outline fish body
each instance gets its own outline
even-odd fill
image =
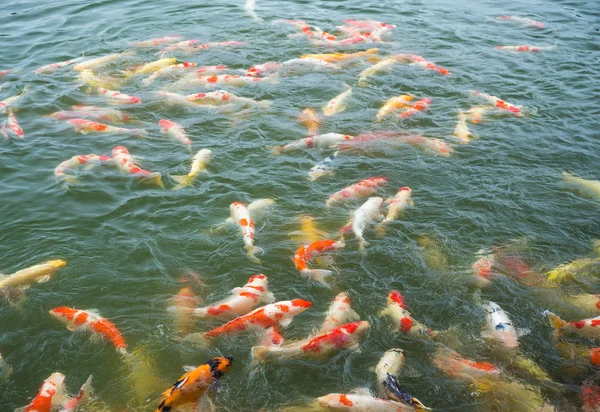
[[[141,103],[141,98],[134,96],[130,96],[126,94],[114,90],[110,90],[102,87],[98,87],[97,89],[99,93],[105,96],[107,103],[112,105],[133,104],[137,104]]]
[[[45,262],[16,272],[10,275],[4,277],[0,276],[0,289],[7,287],[27,287],[34,282],[40,283],[49,280],[50,276],[60,269],[67,265],[67,261],[60,259],[55,260],[50,260]]]
[[[432,330],[414,319],[408,310],[403,295],[398,291],[393,290],[389,292],[387,299],[387,306],[380,314],[391,317],[396,326],[397,330],[411,337],[420,338],[426,337],[429,338],[435,338],[439,332]]]
[[[596,367],[600,366],[600,347],[591,348],[570,343],[556,341],[553,342],[557,349],[561,357],[566,359],[579,360],[583,360],[586,364],[596,366]]]
[[[255,105],[267,108],[271,103],[267,101],[259,101],[252,99],[239,96],[224,90],[220,90],[211,92],[192,94],[185,97],[187,100],[200,105],[215,105],[215,106],[228,104]]]
[[[96,333],[110,341],[121,354],[126,354],[127,345],[121,333],[114,324],[102,317],[98,313],[91,311],[79,310],[63,306],[52,309],[49,313],[56,318],[66,324],[68,329],[72,331],[83,331]]]
[[[418,238],[417,243],[419,247],[420,254],[421,254],[427,266],[433,269],[442,271],[447,265],[447,259],[440,247],[438,241],[434,238],[427,235],[423,235]]]
[[[263,20],[257,16],[254,9],[256,4],[255,0],[246,0],[244,7],[244,8],[246,12],[253,20],[257,22],[261,22]]]
[[[571,183],[592,194],[600,200],[600,181],[596,180],[588,180],[580,178],[574,175],[567,172],[563,172],[562,176],[564,181],[568,183]]]
[[[317,135],[321,124],[320,118],[316,112],[309,108],[305,108],[302,112],[297,118],[298,122],[307,128],[308,135],[312,136],[313,135]]]
[[[140,168],[138,164],[124,146],[116,146],[112,151],[112,159],[114,163],[121,172],[127,174],[140,176],[144,178],[144,182],[150,184],[154,184],[164,188],[164,186],[162,182],[160,173],[150,172]]]
[[[431,103],[431,99],[427,98],[424,98],[417,101],[411,105],[406,109],[398,115],[402,118],[407,118],[416,114],[419,112],[426,111],[429,107]]]
[[[330,270],[309,269],[308,264],[311,259],[324,253],[345,247],[345,243],[342,241],[336,241],[329,239],[324,239],[312,243],[308,245],[301,246],[296,252],[292,260],[297,268],[303,276],[311,278],[322,284],[323,286],[330,287],[330,285],[324,279],[334,273]]]
[[[315,221],[315,218],[307,215],[308,216],[300,216],[300,230],[289,233],[293,238],[295,242],[303,244],[309,244],[318,241],[318,240],[326,237],[326,233],[318,228]]]
[[[353,310],[350,304],[350,298],[346,292],[340,292],[334,299],[330,305],[327,312],[326,317],[318,333],[324,333],[341,326],[344,324],[357,321],[360,319],[359,315]]]
[[[235,288],[232,292],[231,296],[222,300],[201,308],[195,308],[192,312],[194,316],[199,318],[220,319],[230,319],[247,314],[260,304],[268,303],[274,301],[274,296],[268,289],[268,281],[266,276],[262,274],[258,274],[250,277],[247,283],[241,288]]]
[[[177,58],[164,58],[156,61],[145,64],[139,68],[134,71],[135,74],[151,74],[156,72],[167,67],[175,65],[177,62]]]
[[[486,254],[482,249],[478,254],[482,256],[471,266],[471,267],[475,276],[476,282],[481,286],[486,286],[490,284],[494,266],[495,264],[495,257],[493,253]]]
[[[333,408],[338,411],[375,412],[391,412],[412,411],[416,410],[413,407],[407,406],[401,403],[390,400],[376,398],[371,395],[350,393],[350,394],[333,393],[317,398],[318,404],[323,408]]]
[[[175,190],[188,186],[193,183],[200,173],[206,170],[207,165],[211,159],[212,153],[209,149],[202,149],[194,155],[190,172],[186,175],[181,176],[175,175],[170,176],[179,184],[172,189]]]
[[[309,308],[313,303],[300,299],[296,299],[289,301],[283,301],[272,303],[256,309],[245,315],[240,316],[221,326],[204,333],[202,337],[210,339],[241,332],[246,330],[252,327],[256,327],[265,329],[280,325],[284,327],[290,324],[292,319]]]
[[[572,333],[587,337],[600,338],[600,316],[592,318],[575,321],[567,322],[562,319],[553,313],[548,311],[544,312],[548,316],[551,325],[554,329],[554,335],[559,336],[568,333]]]
[[[137,47],[156,47],[168,44],[171,44],[176,42],[182,38],[182,36],[164,36],[166,37],[155,38],[143,41],[135,41],[130,43]]]
[[[435,353],[433,361],[434,365],[454,379],[470,382],[483,378],[492,379],[496,379],[500,377],[500,370],[495,366],[488,362],[478,361],[474,361],[463,357],[456,352],[448,348],[440,348]]]
[[[107,162],[111,160],[111,156],[105,156],[93,154],[86,155],[76,155],[64,161],[55,168],[54,173],[57,178],[69,183],[77,184],[78,182],[69,172],[82,167],[88,169]]]
[[[327,157],[321,161],[311,168],[308,174],[309,175],[308,180],[315,181],[320,178],[326,176],[330,176],[334,174],[333,167],[334,162],[337,156],[338,152],[335,153]]]
[[[91,394],[92,390],[91,381],[92,383],[92,375],[90,375],[84,384],[80,389],[79,393],[74,397],[68,399],[63,403],[61,407],[60,412],[71,412],[79,410],[80,406],[87,401]]]
[[[176,140],[189,147],[191,143],[184,130],[182,126],[172,121],[164,119],[161,119],[158,123],[161,129],[161,133],[166,134],[173,139]]]
[[[381,224],[385,224],[392,221],[397,219],[400,214],[408,207],[415,205],[411,199],[412,189],[408,187],[402,187],[393,198],[391,198],[386,201],[389,205],[387,214]]]
[[[413,54],[399,54],[394,57],[399,61],[405,61],[412,62],[409,64],[421,67],[436,71],[443,75],[451,74],[449,70],[438,66],[419,55]]]
[[[344,202],[348,200],[353,200],[372,195],[380,188],[386,185],[388,181],[388,178],[383,176],[378,176],[376,177],[371,177],[363,180],[357,183],[347,187],[331,195],[326,202],[327,207],[339,202]]]
[[[481,333],[484,338],[493,339],[500,342],[503,347],[510,349],[516,349],[519,343],[518,338],[522,333],[515,328],[507,314],[497,303],[489,301],[484,307],[486,314],[486,322],[487,330]]]
[[[98,121],[108,121],[116,123],[125,123],[131,121],[131,116],[119,110],[89,106],[73,106],[73,111],[64,111],[56,112],[48,116],[61,120],[73,119],[77,118],[88,119]]]
[[[1,352],[0,354],[0,383],[2,383],[8,380],[13,371],[12,365],[11,367],[2,356]]]
[[[398,62],[398,59],[391,57],[393,58],[387,58],[364,70],[359,74],[358,81],[359,85],[366,86],[368,78],[383,70],[389,70],[392,66]]]
[[[245,204],[241,202],[233,202],[230,206],[230,219],[237,224],[241,232],[248,257],[255,263],[260,263],[260,260],[256,257],[256,253],[264,253],[263,249],[254,245],[255,231],[255,226],[254,222],[250,217],[249,212]]]
[[[451,156],[453,152],[453,148],[447,143],[441,139],[429,138],[423,136],[417,135],[408,135],[399,139],[404,143],[413,146],[413,147],[424,148],[446,157]]]
[[[171,299],[171,305],[166,309],[174,315],[174,328],[177,333],[181,334],[185,334],[189,332],[192,317],[191,315],[195,307],[200,303],[200,299],[193,291],[191,287],[185,286]]]
[[[216,86],[220,85],[239,86],[244,86],[252,84],[256,84],[262,82],[268,82],[272,79],[268,77],[257,77],[227,74],[216,74],[210,75],[198,74],[193,78],[187,80],[187,86]]]
[[[358,52],[352,53],[339,53],[317,54],[312,54],[302,55],[301,58],[306,59],[315,59],[330,63],[334,63],[341,62],[353,59],[372,56],[378,53],[378,48],[373,48],[365,51]]]
[[[351,225],[352,231],[359,241],[359,250],[364,251],[365,247],[370,244],[364,239],[364,232],[368,226],[383,219],[380,208],[383,202],[382,197],[370,197],[366,202],[353,212]]]
[[[73,127],[75,131],[82,134],[95,133],[121,133],[130,134],[133,136],[137,136],[142,137],[147,135],[146,131],[142,129],[131,129],[120,127],[113,126],[101,123],[95,122],[91,120],[85,119],[78,119],[76,118],[67,120],[67,123]]]
[[[386,116],[390,114],[398,109],[407,108],[414,97],[410,95],[401,95],[392,98],[386,101],[382,107],[381,107],[376,116],[378,121],[380,121]]]
[[[386,380],[388,375],[397,376],[402,368],[404,364],[406,358],[404,354],[404,350],[398,348],[394,348],[385,352],[375,368],[375,372],[377,376],[377,380],[378,384],[383,384]]]
[[[110,62],[121,59],[121,58],[131,56],[135,54],[133,51],[128,52],[112,54],[92,59],[81,62],[74,66],[72,70],[77,71],[90,70],[97,67],[102,66]]]
[[[282,69],[298,70],[303,68],[308,69],[312,68],[331,69],[339,70],[339,66],[334,63],[327,62],[317,58],[306,57],[304,58],[298,58],[287,60],[282,63]]]
[[[345,91],[343,92],[329,101],[325,107],[323,108],[323,112],[325,116],[331,116],[337,113],[343,112],[346,108],[347,104],[347,101],[350,97],[352,93],[352,88],[350,87]]]
[[[583,382],[580,391],[580,397],[582,404],[582,410],[585,412],[597,412],[600,408],[600,386],[596,385],[593,381],[593,379],[590,379]]]
[[[464,114],[466,115],[466,119],[472,123],[477,124],[481,123],[484,119],[484,115],[496,109],[495,106],[489,105],[478,105],[470,107]]]
[[[14,106],[17,101],[21,99],[28,90],[28,86],[25,86],[23,90],[19,93],[16,94],[1,101],[0,102],[0,112],[3,112]]]
[[[184,51],[188,52],[192,50],[196,45],[201,44],[201,40],[193,39],[191,40],[186,40],[173,43],[161,49],[161,55],[171,52],[178,51]]]
[[[106,76],[98,76],[94,74],[91,70],[85,69],[80,72],[79,77],[79,81],[83,84],[87,85],[94,89],[103,88],[111,89],[118,87],[122,83],[114,77]]]
[[[153,73],[148,77],[142,81],[142,85],[147,86],[151,85],[155,80],[161,77],[167,77],[172,76],[175,74],[180,74],[186,69],[194,68],[198,65],[193,62],[182,62],[184,63],[172,64],[165,67],[161,68]]]
[[[61,404],[64,400],[66,395],[66,391],[64,383],[65,376],[61,373],[55,372],[48,377],[43,383],[37,394],[26,407],[22,408],[23,412],[50,412]]]
[[[43,66],[39,68],[34,71],[35,73],[44,74],[50,74],[64,67],[66,67],[74,63],[81,61],[83,57],[73,59],[64,61],[50,64]]]
[[[520,107],[516,106],[501,99],[495,96],[485,93],[471,90],[470,93],[474,96],[486,101],[488,103],[499,109],[507,111],[511,113],[515,116],[522,116]]]
[[[555,48],[557,46],[541,46],[521,45],[517,45],[515,46],[496,46],[495,48],[499,50],[518,52],[537,52],[551,50]]]
[[[342,350],[358,348],[360,342],[368,330],[370,325],[365,321],[357,321],[359,322],[348,323],[313,337],[309,337],[303,340],[290,343],[285,343],[279,346],[256,346],[252,348],[252,356],[254,361],[264,361],[268,359],[277,358],[294,359],[298,358],[307,359],[322,359],[330,356]]]
[[[24,139],[24,133],[19,124],[12,110],[9,114],[8,118],[6,123],[8,124],[8,129],[12,135],[22,140]],[[4,131],[4,127],[3,125],[3,131],[4,134],[8,139],[9,135]]]
[[[467,125],[467,119],[468,117],[466,113],[461,110],[458,115],[458,121],[453,133],[453,136],[462,144],[466,144],[470,142],[473,138],[473,136],[469,129]]]
[[[507,15],[503,16],[500,16],[495,18],[495,20],[506,21],[512,21],[517,23],[523,25],[536,28],[541,29],[545,28],[545,25],[541,22],[530,19],[517,16],[514,16]]]
[[[586,271],[595,267],[600,267],[600,258],[584,258],[580,259],[577,259],[569,263],[558,266],[546,273],[548,281],[554,283],[562,283],[566,281],[571,280],[579,273],[585,273]]]
[[[328,133],[326,134],[316,135],[297,140],[281,146],[271,148],[272,155],[277,155],[291,151],[316,147],[321,149],[334,148],[345,142],[353,139],[353,136],[336,133]]]
[[[209,388],[214,387],[215,385],[230,368],[233,360],[231,357],[216,357],[209,360],[204,364],[187,372],[176,381],[171,388],[163,393],[163,398],[155,412],[164,412],[173,411],[180,406],[197,402],[202,398]]]
[[[281,69],[282,65],[280,62],[270,61],[265,63],[255,65],[249,68],[246,72],[246,76],[255,77],[263,77],[266,75],[271,75],[278,72]]]

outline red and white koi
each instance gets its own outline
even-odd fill
[[[43,383],[37,394],[27,406],[20,408],[25,412],[50,412],[61,405],[64,401],[66,395],[66,391],[64,383],[65,377],[62,373],[56,372],[48,377]]]
[[[508,15],[504,16],[496,17],[495,20],[506,21],[512,21],[517,23],[523,25],[540,29],[546,28],[545,27],[544,23],[530,19],[517,16],[513,16]]]
[[[126,123],[132,120],[131,116],[119,110],[92,106],[72,106],[73,110],[71,111],[62,111],[54,113],[48,116],[56,119],[63,120],[78,118],[82,118],[103,121],[108,121],[116,123]]]
[[[108,63],[118,60],[122,58],[131,56],[136,53],[132,51],[127,52],[112,54],[92,59],[81,62],[74,66],[73,69],[75,71],[79,71],[88,70],[92,69],[96,67],[102,66]]]
[[[338,113],[342,112],[346,109],[347,105],[347,101],[350,97],[352,93],[352,88],[347,85],[347,89],[343,92],[329,101],[325,107],[323,107],[323,112],[325,116],[331,116]]]
[[[451,74],[449,70],[438,66],[419,55],[413,54],[400,54],[395,56],[399,61],[409,61],[411,65],[413,65],[425,68],[436,71],[443,75]]]
[[[450,156],[453,152],[453,148],[449,144],[442,140],[433,138],[429,138],[417,135],[408,135],[400,138],[401,142],[415,147],[420,147],[428,149],[436,153],[446,157]]]
[[[268,359],[280,358],[291,359],[303,358],[304,359],[321,359],[329,357],[342,350],[348,349],[353,350],[358,348],[361,341],[369,329],[370,325],[368,321],[357,321],[359,322],[348,323],[313,337],[309,337],[302,340],[277,346],[255,346],[251,348],[252,357],[255,362],[262,362]]]
[[[170,104],[174,104],[185,107],[190,108],[215,108],[215,106],[205,105],[201,105],[193,102],[187,99],[187,96],[181,95],[181,94],[164,91],[159,91],[155,93],[164,98],[165,101]]]
[[[244,203],[240,202],[233,202],[230,206],[230,212],[231,214],[229,219],[234,222],[239,226],[247,253],[250,260],[260,264],[260,260],[255,255],[258,253],[264,253],[263,249],[254,245],[255,231],[255,226],[254,222],[250,217],[248,209]]]
[[[141,103],[141,98],[134,96],[130,96],[121,92],[107,89],[102,87],[98,87],[97,89],[99,93],[105,96],[107,103],[112,105],[131,104],[136,104]]]
[[[170,46],[164,47],[159,54],[163,55],[170,52],[181,51],[191,51],[196,45],[201,44],[201,40],[194,39],[190,40],[181,41],[168,45]]]
[[[411,95],[400,95],[387,100],[378,112],[376,116],[378,121],[381,121],[384,117],[398,109],[407,108],[412,100],[415,98]]]
[[[386,202],[389,205],[387,214],[381,223],[384,224],[396,220],[400,214],[410,206],[414,207],[414,203],[411,198],[412,189],[408,187],[403,187],[398,190],[396,195],[392,198],[387,199]]]
[[[161,119],[158,123],[161,129],[160,130],[162,134],[166,134],[173,139],[176,140],[189,147],[191,143],[184,130],[182,126],[172,121],[164,119]]]
[[[96,311],[92,310],[84,311],[63,306],[50,310],[50,314],[65,324],[70,331],[83,331],[95,333],[109,340],[121,354],[126,354],[127,345],[121,333],[114,324],[99,315]]]
[[[489,301],[484,307],[486,314],[487,326],[487,330],[482,332],[482,337],[499,341],[501,345],[509,349],[516,349],[519,343],[517,339],[528,331],[524,330],[516,329],[505,311],[498,305],[494,302]]]
[[[196,73],[205,75],[218,73],[223,71],[228,70],[228,66],[224,65],[213,65],[211,66],[204,66],[196,69],[195,71]]]
[[[74,63],[81,61],[85,57],[81,57],[73,59],[64,61],[50,64],[43,66],[39,68],[34,71],[35,73],[44,74],[48,74],[53,73],[58,70],[64,67],[66,67]]]
[[[390,30],[398,27],[394,25],[372,20],[361,20],[347,19],[343,22],[361,30],[362,31],[369,31],[376,30],[383,27],[390,29]]]
[[[271,79],[267,77],[256,77],[237,75],[226,74],[218,75],[207,75],[199,74],[195,76],[196,77],[183,79],[188,86],[212,86],[221,85],[242,86],[271,81]]]
[[[367,80],[369,77],[374,75],[380,71],[386,71],[390,70],[392,66],[399,61],[394,57],[389,57],[362,71],[359,75],[358,80],[358,84],[363,87],[367,85]]]
[[[232,295],[229,297],[201,308],[196,308],[192,311],[193,315],[199,318],[222,319],[230,319],[247,314],[260,304],[266,304],[274,301],[274,296],[268,289],[268,281],[266,276],[262,274],[258,274],[250,277],[247,283],[241,288],[236,288],[231,291]]]
[[[311,39],[311,43],[315,45],[332,47],[341,46],[354,45],[360,43],[367,42],[371,41],[370,37],[370,33],[362,35],[358,35],[345,39],[339,40],[334,36],[330,34],[325,32],[321,32],[316,36],[308,37]],[[319,38],[312,38],[314,37],[321,37]]]
[[[418,338],[435,338],[440,333],[427,327],[414,319],[408,310],[403,295],[398,291],[393,290],[389,292],[387,299],[387,307],[379,313],[382,316],[390,316],[395,324],[395,329],[411,337]]]
[[[545,310],[544,314],[547,315],[554,330],[554,335],[559,336],[568,333],[574,333],[582,336],[596,338],[600,338],[600,316],[598,316],[593,318],[576,321],[566,322],[558,316],[551,312]]]
[[[555,45],[549,46],[541,46],[521,45],[514,46],[496,46],[495,48],[499,50],[518,52],[537,52],[555,49],[556,47]]]
[[[64,161],[55,168],[54,173],[57,178],[72,184],[78,184],[79,182],[75,177],[67,173],[75,169],[83,167],[83,168],[90,169],[96,166],[107,162],[113,159],[109,156],[101,156],[94,154],[89,154],[87,155],[78,155]]]
[[[179,184],[171,190],[177,190],[182,188],[188,186],[193,183],[200,173],[206,170],[207,165],[210,160],[212,155],[212,151],[208,149],[202,149],[194,155],[190,172],[186,175],[171,175],[171,178]]]
[[[319,334],[328,332],[347,323],[359,321],[360,318],[358,314],[352,309],[349,296],[346,292],[340,292],[334,299],[330,305],[327,312],[326,317],[319,331]]]
[[[341,67],[336,64],[325,61],[324,60],[312,57],[302,57],[288,60],[282,63],[282,69],[287,69],[294,70],[302,68],[314,68],[333,69],[337,70]]]
[[[429,107],[431,103],[431,99],[427,98],[424,98],[417,101],[411,105],[406,109],[399,113],[399,117],[406,118],[414,115],[422,111],[426,111]]]
[[[156,47],[164,45],[172,44],[184,37],[181,36],[164,36],[166,37],[155,38],[143,41],[138,41],[131,42],[129,43],[137,47]]]
[[[92,375],[90,375],[86,381],[82,386],[78,394],[74,397],[68,399],[64,401],[59,412],[73,412],[79,409],[82,404],[88,399],[91,394],[92,390],[92,385],[91,387],[92,379]]]
[[[264,77],[265,75],[269,75],[273,74],[277,72],[282,68],[283,64],[278,62],[271,61],[261,64],[255,65],[249,68],[246,72],[246,76],[257,77]]]
[[[497,97],[486,93],[470,90],[469,93],[473,96],[480,99],[484,100],[495,107],[504,110],[511,112],[515,116],[522,116],[520,107],[504,101]]]
[[[11,134],[14,136],[23,140],[24,138],[24,133],[19,124],[12,110],[9,114],[8,119],[3,123],[2,132],[5,138],[9,139]],[[8,125],[8,130],[10,134],[6,132],[6,125]]]
[[[366,411],[389,412],[398,412],[410,410],[414,410],[414,408],[395,401],[384,399],[374,397],[367,389],[365,393],[351,393],[345,394],[337,393],[333,393],[317,398],[318,405],[324,408],[333,408],[339,411]]]
[[[281,334],[278,327],[274,326],[267,329],[264,334],[261,343],[264,346],[279,346],[284,343],[285,339]]]
[[[144,129],[131,129],[120,127],[113,126],[101,123],[95,122],[91,120],[85,119],[67,119],[67,123],[73,127],[75,131],[82,134],[95,133],[122,133],[129,134],[135,137],[144,137],[148,134]]]
[[[290,301],[283,301],[272,303],[262,307],[258,308],[247,314],[236,318],[229,322],[221,326],[204,333],[202,336],[209,339],[241,332],[247,330],[252,327],[256,327],[265,329],[276,326],[287,327],[295,317],[311,307],[312,303],[308,301],[300,299],[295,299]]]
[[[337,202],[343,202],[349,200],[353,200],[372,195],[381,187],[385,186],[389,178],[382,176],[368,178],[345,188],[331,195],[326,202],[326,206],[330,206]]]
[[[12,96],[1,101],[0,102],[0,112],[3,112],[13,107],[16,102],[23,97],[24,94],[29,90],[29,86],[25,86],[22,91],[13,96]]]
[[[441,347],[436,352],[434,356],[433,362],[436,367],[454,379],[471,382],[482,378],[497,379],[500,377],[500,370],[491,363],[482,361],[474,361],[463,357],[453,350],[446,347]]]
[[[222,42],[214,42],[201,44],[193,48],[192,51],[197,51],[210,48],[220,47],[224,47],[239,46],[247,44],[245,43],[247,42],[237,41],[226,41]]]
[[[114,163],[122,173],[133,175],[137,175],[143,177],[143,182],[145,183],[158,185],[160,188],[164,187],[162,182],[160,173],[148,171],[140,168],[138,164],[124,146],[116,146],[112,151],[112,159]]]
[[[303,276],[310,278],[329,288],[330,286],[325,279],[334,273],[330,270],[324,270],[310,269],[308,266],[309,261],[313,258],[327,252],[339,249],[344,248],[345,244],[343,240],[337,241],[327,239],[323,239],[312,243],[308,245],[304,245],[299,248],[292,259],[296,267]]]
[[[265,100],[263,101],[259,101],[239,96],[224,90],[218,90],[212,92],[191,94],[185,97],[189,101],[201,105],[221,105],[230,104],[253,105],[259,106],[265,108],[270,106],[270,102]]]
[[[172,77],[176,74],[183,74],[183,70],[193,68],[197,66],[197,64],[193,62],[184,62],[182,63],[169,65],[154,72],[148,77],[141,82],[143,86],[148,86],[154,82],[157,79],[161,77]]]
[[[327,133],[308,137],[294,141],[285,145],[270,148],[273,155],[277,155],[291,151],[296,150],[316,147],[321,149],[334,148],[338,146],[342,143],[353,139],[353,136],[336,133]]]

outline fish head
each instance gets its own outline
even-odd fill
[[[47,262],[47,264],[51,266],[54,269],[58,269],[62,268],[66,266],[67,262],[66,260],[58,259],[54,260],[52,260]]]
[[[112,153],[112,157],[115,157],[119,155],[129,155],[128,149],[123,146],[117,146],[113,148]]]
[[[71,308],[65,306],[61,306],[53,309],[49,311],[50,314],[62,322],[67,323],[73,320],[75,315],[77,311]]]
[[[201,150],[197,152],[198,153],[194,156],[194,160],[205,159],[203,160],[207,161],[211,158],[212,152],[211,150],[207,149],[201,149]]]
[[[387,302],[388,306],[393,305],[397,305],[401,307],[402,309],[406,309],[406,306],[403,295],[398,291],[394,290],[391,290],[388,295]]]
[[[249,287],[255,291],[263,292],[268,291],[268,281],[267,277],[263,274],[257,274],[250,277],[245,287]]]
[[[207,361],[206,364],[209,365],[211,374],[212,374],[213,378],[218,379],[222,377],[231,367],[233,361],[233,357],[215,357]]]
[[[282,309],[284,318],[291,318],[297,315],[302,313],[312,306],[312,302],[301,299],[295,299],[291,301],[290,300],[289,305],[285,305],[287,309]]]
[[[334,393],[335,394],[330,394],[317,398],[317,403],[318,401],[319,406],[323,407],[334,408],[347,408],[353,406],[353,402],[344,394],[340,394]]]

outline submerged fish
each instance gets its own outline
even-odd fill
[[[336,151],[335,153],[327,157],[321,161],[311,168],[308,174],[309,175],[308,180],[315,181],[321,177],[334,175],[333,166],[335,158],[336,159],[338,152]]]
[[[494,302],[489,301],[484,307],[486,314],[487,330],[481,333],[484,338],[498,340],[504,348],[512,349],[516,349],[519,343],[518,338],[529,331],[516,329],[506,313],[501,307]]]
[[[127,52],[112,54],[92,59],[84,61],[74,66],[72,70],[77,71],[89,70],[106,64],[113,61],[118,60],[122,58],[131,56],[136,53],[132,51]]]
[[[308,135],[317,135],[321,124],[320,118],[316,112],[309,108],[305,108],[302,112],[297,118],[298,122],[306,127],[308,131]]]
[[[326,233],[318,228],[315,221],[315,218],[311,216],[306,215],[300,217],[300,230],[289,233],[292,238],[296,243],[305,244],[310,244],[326,237]]]
[[[392,113],[398,109],[400,109],[408,107],[410,103],[414,98],[412,95],[401,95],[399,96],[393,97],[385,102],[378,112],[376,116],[378,121],[380,121],[386,116]]]
[[[566,333],[572,333],[588,337],[600,338],[600,316],[595,317],[593,318],[576,321],[566,322],[558,316],[551,312],[545,310],[544,314],[548,316],[551,325],[554,329],[555,336],[560,336]]]
[[[393,330],[401,332],[409,336],[419,338],[435,338],[440,333],[427,327],[414,319],[411,314],[407,309],[403,295],[397,291],[393,290],[389,292],[387,300],[387,307],[380,312],[380,316],[387,316],[391,317],[395,325]]]
[[[186,175],[171,175],[171,178],[179,184],[172,189],[175,190],[191,185],[198,176],[201,173],[206,170],[207,165],[211,159],[212,153],[209,149],[202,149],[195,154],[193,158],[192,165],[190,172]]]
[[[557,46],[541,46],[521,45],[518,45],[514,46],[496,46],[495,48],[499,50],[519,52],[538,52],[542,51],[551,50],[555,48]]]
[[[580,178],[574,175],[567,172],[563,172],[563,180],[568,183],[572,183],[583,191],[588,193],[596,197],[596,199],[600,200],[600,181],[596,180],[588,180]]]
[[[0,355],[0,383],[4,382],[8,380],[13,371],[13,369],[6,361],[2,356],[1,352]]]
[[[291,151],[302,149],[315,147],[320,149],[333,148],[337,147],[341,144],[354,138],[353,136],[336,133],[328,133],[326,134],[316,135],[297,140],[281,146],[270,147],[272,155],[279,155]]]
[[[433,238],[427,235],[423,235],[418,238],[417,243],[419,247],[419,251],[421,254],[427,266],[433,269],[441,271],[447,266],[447,259],[445,255],[442,251],[437,241]]]
[[[177,334],[186,334],[190,332],[192,318],[191,315],[194,309],[200,303],[200,298],[196,296],[191,287],[185,285],[171,300],[171,305],[166,309],[174,315],[174,328]]]
[[[44,74],[50,74],[62,68],[70,65],[77,62],[82,61],[83,57],[73,59],[64,61],[50,64],[43,66],[39,68],[34,71],[35,73]]]
[[[323,408],[333,408],[339,411],[366,411],[389,412],[396,412],[414,409],[395,401],[377,398],[369,393],[350,393],[346,394],[336,393],[332,393],[327,395],[319,397],[317,400],[319,405]]]
[[[190,147],[191,141],[187,136],[181,125],[170,120],[165,119],[161,119],[158,123],[161,129],[160,130],[162,134],[166,134],[173,139],[178,141],[186,146]]]
[[[347,85],[347,90],[343,92],[329,101],[325,107],[323,107],[323,112],[325,116],[331,116],[337,113],[343,112],[346,108],[347,101],[352,93],[352,88]]]
[[[486,93],[470,90],[470,94],[475,97],[483,100],[499,109],[507,111],[511,113],[515,116],[522,116],[521,108],[520,107],[507,102],[495,96]]]
[[[512,21],[522,25],[528,26],[540,29],[542,29],[546,26],[541,22],[530,19],[517,16],[505,15],[504,16],[500,16],[495,18],[495,20],[506,21]]]
[[[385,186],[388,182],[388,178],[384,176],[378,176],[365,179],[357,183],[347,187],[331,195],[326,202],[327,207],[335,203],[344,202],[348,200],[353,200],[372,195],[380,188]]]
[[[113,159],[109,156],[107,156],[92,154],[86,155],[76,155],[62,162],[55,168],[54,173],[57,178],[71,184],[78,184],[79,182],[75,177],[68,173],[75,170],[75,169],[84,168],[88,170],[98,165],[109,162]]]
[[[489,379],[498,379],[500,376],[500,370],[491,363],[482,361],[474,361],[463,357],[453,350],[446,347],[440,347],[434,355],[433,362],[436,367],[454,379],[471,382],[484,378]]]
[[[115,146],[112,151],[112,160],[119,170],[123,173],[142,177],[142,182],[148,184],[156,185],[164,189],[160,173],[148,171],[140,168],[134,158],[124,146]]]
[[[352,213],[351,221],[345,226],[340,229],[340,233],[345,233],[350,228],[359,242],[359,249],[362,253],[369,244],[370,243],[364,239],[364,232],[369,226],[373,225],[378,221],[384,220],[380,210],[383,200],[381,197],[370,197],[367,201]]]
[[[53,274],[60,269],[66,266],[67,262],[61,259],[56,260],[51,260],[16,272],[7,276],[0,275],[0,289],[7,287],[27,287],[35,282],[42,283],[48,281]]]

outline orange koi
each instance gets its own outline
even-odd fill
[[[345,247],[344,240],[336,241],[328,239],[324,239],[312,243],[308,245],[301,246],[296,252],[292,260],[297,268],[303,276],[313,279],[326,287],[330,287],[329,283],[327,283],[325,279],[334,273],[330,270],[324,270],[310,269],[308,266],[308,262],[313,258],[319,255],[327,252]]]

